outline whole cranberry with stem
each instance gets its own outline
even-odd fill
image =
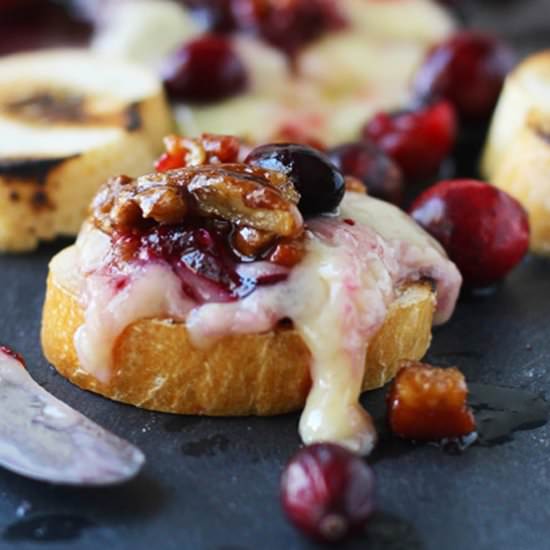
[[[403,183],[400,169],[385,153],[369,140],[344,144],[331,149],[327,153],[332,162],[347,176],[353,176],[362,182],[367,189],[370,196],[400,205],[403,199]]]
[[[292,523],[310,537],[323,542],[335,542],[342,539],[351,533],[364,529],[374,509],[375,493],[374,475],[371,469],[361,457],[338,445],[326,443],[320,443],[303,448],[290,460],[283,473],[281,483],[281,497],[283,509]]]
[[[442,163],[451,152],[455,144],[456,132],[456,118],[454,110],[451,104],[445,101],[441,101],[415,110],[389,113],[383,112],[376,115],[367,123],[363,130],[364,139],[371,140],[383,151],[394,160],[401,169],[407,181],[415,181],[424,179],[434,176],[438,171]]]
[[[192,102],[205,103],[221,100],[235,95],[245,90],[248,78],[246,68],[229,38],[221,36],[206,35],[186,43],[170,55],[165,62],[161,70],[161,75],[168,93],[175,99]]]
[[[327,157],[317,150],[306,145],[287,143],[274,143],[260,146],[252,150],[245,159],[245,163],[265,169],[281,172],[290,178],[301,197],[298,207],[304,216],[311,216],[334,211],[340,203],[345,193],[345,182],[343,174],[333,165]]]
[[[529,226],[527,214],[518,201],[492,185],[476,180],[450,180],[436,184],[420,195],[412,205],[410,211],[411,216],[440,242],[461,272],[466,285],[476,287],[487,286],[505,277],[522,259],[528,251],[529,241]]]
[[[513,67],[515,58],[513,52],[505,43],[493,36],[482,32],[469,30],[459,32],[431,49],[415,78],[414,85],[415,93],[420,100],[446,99],[452,102],[461,117],[470,120],[482,120],[489,117],[496,104],[506,76]]]

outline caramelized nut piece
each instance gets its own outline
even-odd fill
[[[397,435],[406,439],[430,441],[439,441],[446,438],[454,438],[467,435],[475,431],[475,419],[467,404],[467,387],[463,374],[456,368],[440,368],[417,362],[406,362],[397,375],[387,397],[388,417],[391,430]]]
[[[273,233],[269,233],[245,226],[245,227],[240,228],[233,234],[233,247],[242,255],[248,257],[253,257],[258,255],[258,253],[266,249],[273,244],[273,242],[276,237]]]
[[[156,170],[160,172],[191,166],[199,166],[209,164],[232,163],[237,161],[240,153],[240,142],[238,138],[232,136],[203,133],[199,138],[194,139],[173,135],[165,136],[164,141],[166,152],[159,159],[155,165]]]
[[[292,240],[283,240],[279,242],[269,257],[269,261],[276,264],[290,268],[299,263],[305,255],[305,244],[303,239],[294,239]]]
[[[203,217],[216,217],[233,223],[238,227],[247,227],[279,237],[295,238],[303,233],[303,220],[297,208],[299,197],[291,182],[282,174],[252,167],[242,164],[226,164],[193,167],[146,175],[134,180],[124,177],[111,179],[99,192],[92,204],[94,223],[105,232],[141,226],[140,222],[151,219],[160,224],[172,224],[180,222],[188,215]]]

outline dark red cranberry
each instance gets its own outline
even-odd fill
[[[279,6],[273,4],[269,7],[255,11],[260,13],[261,20],[259,26],[260,33],[268,42],[292,55],[305,45],[319,37],[326,31],[339,28],[344,24],[343,20],[337,9],[337,3],[333,0],[288,0],[285,2],[281,2]],[[263,4],[270,5],[264,0]]]
[[[230,39],[222,36],[206,35],[187,43],[168,57],[161,72],[167,91],[173,98],[190,102],[205,103],[221,100],[235,95],[245,90],[247,83],[247,72],[245,66],[234,48]]]
[[[380,113],[368,122],[363,131],[364,137],[371,140],[397,163],[408,181],[422,180],[434,176],[438,171],[443,161],[451,152],[455,143],[456,131],[456,117],[453,107],[447,102],[443,101],[412,111],[403,111],[391,113]]]
[[[469,119],[484,119],[490,116],[496,104],[506,76],[514,64],[514,55],[510,48],[501,41],[490,35],[476,31],[461,31],[433,48],[428,54],[424,63],[416,75],[414,86],[416,94],[423,100],[446,99],[452,102],[460,116]]]
[[[465,283],[470,286],[487,286],[502,278],[520,262],[527,252],[529,243],[529,227],[527,214],[521,205],[506,193],[484,182],[473,180],[452,180],[439,183],[421,194],[413,204],[409,212],[415,220],[440,241],[463,275]]]
[[[349,534],[363,529],[374,509],[374,474],[368,465],[360,457],[337,445],[326,443],[310,445],[300,450],[289,463],[283,473],[281,484],[281,494],[283,509],[293,524],[314,539],[325,542],[334,542],[342,539]]]
[[[19,362],[22,366],[26,367],[26,363],[22,355],[10,348],[10,347],[2,345],[1,347],[0,345],[0,352],[1,352],[13,358]]]
[[[52,0],[0,0],[0,55],[55,46],[83,46],[87,44],[92,31],[91,25],[79,18],[69,9]]]
[[[328,155],[332,162],[347,176],[352,176],[360,180],[366,187],[369,195],[395,204],[400,205],[403,199],[403,185],[401,172],[398,166],[383,152],[369,140],[361,142],[350,143],[338,146],[328,151]]]
[[[340,203],[345,193],[345,180],[341,172],[331,163],[327,157],[314,148],[305,145],[282,143],[274,143],[260,146],[252,150],[244,161],[248,164],[266,169],[284,173],[291,179],[300,195],[299,209],[306,217],[334,211]]]

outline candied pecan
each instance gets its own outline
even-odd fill
[[[475,419],[467,404],[467,387],[463,374],[456,368],[440,368],[417,362],[405,362],[394,381],[387,398],[389,426],[396,435],[404,438],[421,441],[438,441],[448,438],[455,438],[467,435],[475,431]]]
[[[139,227],[143,221],[148,220],[163,224],[173,224],[184,221],[185,216],[219,218],[235,224],[239,228],[246,227],[271,234],[275,237],[297,237],[303,232],[303,220],[297,208],[299,197],[291,182],[282,174],[252,167],[242,164],[225,164],[191,167],[160,173],[149,174],[133,180],[127,177],[113,178],[103,187],[92,204],[94,223],[105,232],[119,231]]]
[[[248,257],[256,256],[260,252],[266,249],[272,245],[276,237],[273,233],[271,233],[244,226],[245,227],[238,228],[233,235],[233,246],[239,254]]]
[[[100,189],[93,200],[91,207],[94,223],[106,232],[111,232],[113,228],[112,220],[116,220],[121,227],[138,225],[141,218],[141,211],[138,205],[132,200],[133,192],[133,184],[135,180],[127,176],[123,175],[111,178]]]
[[[160,172],[191,166],[197,166],[209,164],[232,163],[237,161],[240,153],[240,142],[238,138],[232,136],[204,133],[198,138],[193,139],[172,134],[164,138],[164,144],[167,151],[159,159],[155,165],[156,170]]]
[[[289,199],[295,197],[290,191],[294,186],[281,174],[238,164],[198,167],[190,174],[183,171],[172,173],[175,178],[183,176],[183,184],[195,200],[195,207],[199,215],[215,216],[230,221],[238,226],[248,226],[256,229],[273,233],[278,236],[291,237],[299,235],[303,228],[303,221],[294,201]]]

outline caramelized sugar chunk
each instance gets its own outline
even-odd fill
[[[245,257],[253,257],[259,252],[263,251],[269,248],[274,244],[276,237],[273,233],[271,233],[255,229],[251,227],[244,226],[236,230],[233,235],[232,244],[235,250],[241,255]]]
[[[233,136],[204,133],[199,137],[195,139],[174,135],[165,136],[164,141],[166,151],[158,160],[155,165],[155,169],[160,172],[191,166],[197,166],[209,164],[234,163],[238,161],[241,145],[240,140]]]
[[[92,205],[92,215],[95,225],[106,233],[131,231],[155,222],[161,225],[170,225],[184,222],[187,216],[194,218],[218,218],[232,223],[238,228],[248,228],[256,231],[255,239],[248,235],[247,244],[252,246],[248,252],[254,251],[277,238],[296,238],[303,234],[303,220],[297,208],[299,197],[291,182],[282,174],[252,167],[242,164],[224,164],[192,167],[147,175],[134,179],[123,176],[111,179],[99,192]]]
[[[306,251],[304,239],[284,239],[280,241],[271,253],[268,260],[273,263],[287,267],[291,267],[300,262],[305,255]]]
[[[440,368],[417,362],[406,362],[395,378],[387,399],[389,425],[394,434],[404,438],[421,441],[437,441],[447,438],[455,438],[467,435],[475,431],[475,419],[467,404],[468,389],[463,374],[456,368]]]

